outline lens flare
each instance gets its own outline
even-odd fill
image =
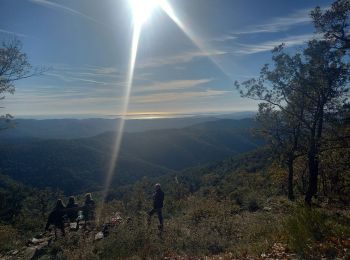
[[[117,163],[117,160],[119,156],[121,144],[122,144],[122,139],[124,130],[125,122],[127,115],[130,96],[133,80],[134,71],[137,54],[138,46],[141,30],[141,26],[135,26],[134,29],[132,42],[131,55],[130,59],[128,75],[126,83],[126,87],[124,101],[120,117],[120,121],[118,126],[113,148],[111,156],[111,160],[108,169],[103,194],[103,200],[106,199]]]
[[[134,14],[134,21],[132,41],[130,59],[128,72],[127,76],[125,94],[120,117],[120,121],[118,126],[114,143],[112,150],[110,162],[107,171],[107,173],[102,196],[103,203],[106,200],[108,193],[117,164],[118,159],[122,142],[123,135],[126,117],[127,117],[128,108],[133,80],[134,73],[139,41],[142,27],[142,24],[146,21],[152,10],[156,1],[150,0],[130,0],[131,5],[133,9]],[[99,224],[103,206],[97,211],[97,221]]]
[[[153,10],[158,6],[174,21],[189,39],[202,51],[207,54],[210,60],[219,67],[224,74],[230,77],[215,59],[210,55],[211,51],[203,43],[193,32],[180,21],[170,4],[165,0],[129,0],[133,15],[133,32],[130,59],[126,84],[125,95],[120,118],[120,122],[118,126],[117,131],[112,150],[110,162],[108,166],[105,184],[102,196],[103,201],[105,201],[109,190],[114,173],[115,173],[123,137],[125,122],[127,116],[128,108],[133,81],[136,60],[139,44],[139,42],[142,26],[151,15]],[[99,223],[103,206],[97,210],[97,220]]]

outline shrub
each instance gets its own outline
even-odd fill
[[[318,210],[306,207],[299,206],[291,216],[287,219],[286,224],[286,229],[287,233],[288,243],[291,249],[301,256],[307,258],[316,254],[313,250],[317,242],[322,242],[329,234],[330,230],[327,224],[326,220],[327,218],[325,214]]]
[[[250,212],[254,212],[260,209],[260,207],[256,199],[255,198],[251,198],[248,203],[248,209]]]
[[[234,201],[237,205],[241,207],[242,205],[243,207],[244,201],[242,193],[236,192],[234,192],[230,194],[230,199]]]
[[[19,242],[20,242],[18,233],[16,229],[9,225],[0,225],[0,253],[4,253],[10,250],[14,249],[19,246]]]

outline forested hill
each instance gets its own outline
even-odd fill
[[[190,167],[207,164],[241,153],[255,149],[264,142],[252,136],[251,129],[255,124],[252,119],[233,120],[225,119],[200,124],[180,129],[156,130],[137,133],[125,133],[117,166],[116,177],[113,181],[114,185],[131,183],[144,176],[153,177],[166,175]],[[49,140],[27,139],[8,141],[0,147],[0,163],[2,173],[24,183],[38,188],[51,187],[60,189],[69,194],[80,193],[89,190],[99,190],[104,181],[114,142],[115,132],[109,132],[90,138],[85,138],[70,140]]]

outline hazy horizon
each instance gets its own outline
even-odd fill
[[[241,110],[243,111],[235,111],[205,112],[191,113],[193,114],[187,113],[188,114],[182,113],[172,113],[174,114],[166,113],[151,113],[129,114],[124,117],[124,119],[129,120],[137,119],[141,120],[154,119],[173,119],[180,118],[203,117],[208,117],[236,115],[240,115],[244,116],[245,115],[249,116],[258,112],[256,111]],[[13,115],[13,120],[24,119],[35,119],[39,120],[52,119],[118,119],[122,118],[122,115],[111,115],[89,114],[68,114],[46,115]]]

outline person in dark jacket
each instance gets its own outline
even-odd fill
[[[66,206],[66,210],[67,216],[70,222],[75,222],[77,221],[78,213],[79,206],[78,205],[75,201],[75,199],[72,195],[69,199],[68,204]]]
[[[65,212],[66,212],[66,216],[67,216],[70,223],[75,222],[76,222],[76,226],[75,230],[79,230],[79,226],[80,218],[78,218],[78,213],[81,208],[82,210],[82,207],[78,207],[80,206],[76,203],[75,198],[74,196],[70,196],[69,199]],[[69,227],[72,228],[72,226]],[[74,226],[73,227],[74,229]]]
[[[85,196],[85,201],[83,207],[83,214],[85,222],[84,227],[85,229],[86,227],[87,221],[91,221],[95,219],[95,210],[96,206],[94,201],[92,198],[92,197],[91,193],[87,193]]]
[[[64,220],[63,218],[65,214],[65,207],[61,199],[59,199],[58,201],[57,199],[56,205],[52,212],[49,215],[45,229],[45,231],[48,231],[50,226],[50,225],[54,225],[55,235],[55,237],[57,237],[57,233],[56,229],[59,228],[61,231],[63,236],[65,236],[64,224]]]
[[[159,183],[158,182],[155,186],[155,192],[153,196],[153,209],[147,214],[149,215],[148,222],[150,225],[151,218],[154,213],[157,213],[159,222],[159,226],[158,226],[160,231],[163,231],[163,219],[162,212],[164,197],[164,192],[163,192]]]

